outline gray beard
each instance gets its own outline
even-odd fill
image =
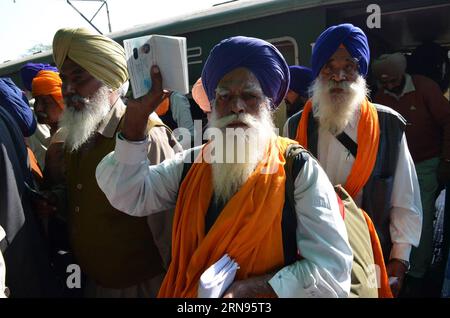
[[[327,85],[318,79],[314,82],[312,89],[313,93],[313,97],[312,97],[314,117],[319,119],[320,130],[329,132],[334,135],[340,134],[346,127],[356,111],[367,96],[368,92],[365,80],[362,76],[358,76],[356,82],[350,84],[346,91],[347,93],[335,98],[333,98],[329,92],[329,89]]]
[[[86,102],[85,107],[81,110],[77,110],[72,107],[66,107],[60,120],[60,127],[64,127],[67,132],[67,136],[64,143],[66,148],[71,152],[73,152],[77,150],[91,138],[100,124],[104,119],[110,110],[108,87],[104,86],[99,89],[95,95]]]

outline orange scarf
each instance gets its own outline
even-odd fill
[[[356,158],[349,175],[344,186],[345,189],[354,199],[365,185],[369,178],[375,165],[378,150],[380,133],[379,128],[378,116],[375,106],[366,99],[361,106],[361,115],[358,126],[357,134],[358,150]],[[312,103],[310,99],[306,104],[297,130],[296,139],[301,145],[307,148],[307,131],[309,115],[312,109]]]
[[[173,224],[172,241],[172,261],[157,297],[197,297],[198,283],[201,275],[210,266],[217,261],[226,253],[232,258],[236,260],[240,267],[236,278],[240,280],[277,270],[283,266],[284,262],[281,227],[282,212],[285,195],[285,172],[283,168],[285,161],[284,156],[287,146],[294,141],[279,137],[272,139],[268,147],[267,158],[260,163],[243,186],[227,203],[206,236],[205,235],[205,217],[213,194],[211,166],[199,158],[205,158],[208,152],[208,143],[203,149],[196,161],[192,166],[180,187]],[[272,173],[264,173],[268,168]]]
[[[383,254],[380,242],[376,231],[373,223],[371,219],[364,210],[360,209],[363,213],[365,219],[369,230],[374,258],[375,263],[380,270],[380,286],[378,289],[378,298],[394,298],[389,284],[389,280],[386,269],[384,261]]]

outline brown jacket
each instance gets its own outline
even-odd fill
[[[373,100],[377,103],[388,106],[399,112],[407,120],[406,135],[409,149],[415,163],[436,157],[442,157],[450,160],[450,108],[448,100],[444,97],[436,83],[426,77],[418,75],[411,75],[405,74],[406,78],[405,87],[401,96],[397,97],[390,93],[385,91],[379,91]]]

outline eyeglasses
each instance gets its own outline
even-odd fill
[[[242,100],[247,106],[251,106],[252,107],[258,104],[259,103],[263,100],[263,96],[260,94],[256,92],[243,92],[240,94],[231,94],[225,91],[218,91],[220,92],[216,92],[216,103],[221,104],[228,104],[232,102],[236,99],[238,100]]]
[[[338,75],[338,76],[342,74],[341,72],[343,72],[346,77],[350,77],[353,76],[358,73],[359,69],[358,59],[346,59],[345,64],[340,63],[335,61],[331,61],[326,64],[322,69],[321,71],[322,75],[329,77],[331,77],[334,75]]]

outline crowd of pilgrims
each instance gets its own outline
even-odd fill
[[[237,35],[215,44],[204,64],[203,71],[188,95],[162,89],[163,76],[155,66],[151,71],[153,85],[147,96],[132,99],[124,48],[109,38],[81,28],[57,30],[53,40],[53,64],[27,63],[20,68],[21,87],[8,78],[0,78],[0,297],[194,297],[205,294],[202,273],[227,254],[240,266],[222,297],[450,297],[450,221],[450,203],[445,191],[450,179],[450,110],[448,98],[450,64],[446,50],[435,43],[424,43],[407,56],[399,51],[371,57],[367,36],[359,27],[346,23],[326,28],[315,41],[310,66],[288,65],[276,47],[261,39]],[[273,112],[286,112],[286,119],[277,136]],[[228,131],[249,131],[241,145],[233,142],[237,137]],[[209,138],[208,128],[223,133],[222,138]],[[378,269],[375,284],[371,278],[373,264]],[[244,153],[245,161],[235,160]]]

